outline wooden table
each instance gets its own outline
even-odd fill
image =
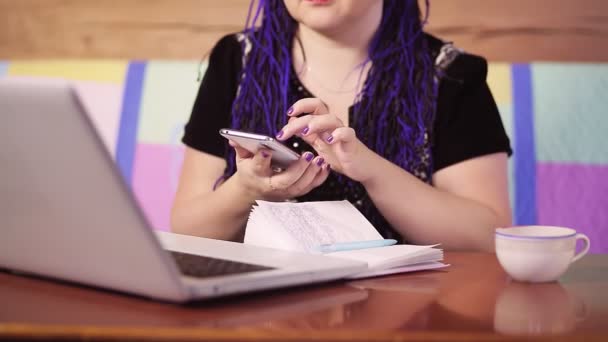
[[[0,339],[11,340],[23,339],[110,340],[192,341],[197,340],[232,341],[369,341],[454,340],[458,341],[519,339],[608,341],[608,255],[589,255],[573,265],[558,283],[532,285],[513,282],[503,272],[493,254],[471,253],[446,253],[446,261],[453,265],[445,270],[422,272],[348,282],[340,282],[282,290],[180,306],[155,302],[135,297],[68,284],[0,272]]]

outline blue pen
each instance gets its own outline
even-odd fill
[[[317,251],[323,253],[329,253],[333,252],[354,250],[388,246],[396,244],[398,240],[390,239],[380,239],[378,240],[372,240],[352,242],[339,243],[329,244],[325,244],[321,245],[316,248]]]

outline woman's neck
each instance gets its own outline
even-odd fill
[[[296,51],[300,48],[298,44],[294,44],[294,60],[296,66],[306,64],[323,72],[323,69],[330,69],[346,72],[351,71],[367,59],[369,45],[380,23],[382,15],[380,8],[380,13],[375,13],[378,11],[370,11],[366,16],[358,18],[346,27],[341,27],[330,32],[323,32],[314,30],[304,25],[299,25],[297,34],[302,46],[303,51]]]
[[[329,109],[348,125],[348,109],[354,102],[363,85],[371,64],[366,62],[368,58],[368,49],[371,41],[380,24],[382,15],[380,7],[379,14],[371,11],[346,27],[342,27],[333,33],[316,31],[304,25],[299,26],[297,34],[298,43],[294,41],[293,62],[299,78],[306,88],[316,96],[322,99]]]

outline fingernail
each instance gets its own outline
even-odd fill
[[[282,129],[281,131],[279,131],[276,135],[277,138],[281,138],[282,137],[284,133]]]
[[[291,107],[287,110],[287,115],[291,115],[293,113],[294,109],[295,108]]]
[[[305,135],[308,134],[309,130],[309,127],[304,127],[306,128],[302,129],[301,133]]]
[[[327,137],[326,140],[328,143],[331,143],[333,140],[334,139],[333,136],[331,136],[331,135]]]
[[[264,158],[268,158],[270,155],[270,154],[264,151],[261,152],[261,153]]]
[[[319,166],[323,165],[324,161],[324,157],[323,159],[322,157],[318,159],[317,164]]]
[[[310,162],[314,157],[313,153],[309,152],[306,152],[305,154],[305,158],[307,162]]]

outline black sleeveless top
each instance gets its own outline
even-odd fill
[[[427,34],[429,44],[435,55],[438,74],[442,76],[439,84],[435,119],[432,136],[428,140],[432,156],[420,156],[432,162],[431,169],[435,172],[462,161],[484,155],[499,152],[512,153],[496,104],[486,82],[487,64],[483,58],[465,53]],[[231,127],[231,112],[238,88],[243,59],[242,44],[238,41],[239,33],[222,37],[210,54],[208,67],[199,89],[182,141],[191,148],[223,158],[227,158],[227,152],[230,148],[226,140],[218,134],[219,128]],[[305,201],[348,200],[362,212],[383,237],[396,239],[403,243],[403,238],[391,226],[376,208],[362,185],[343,176],[332,172],[324,184],[295,200]],[[295,94],[297,99],[315,96],[305,88],[295,74],[291,76],[290,93]],[[298,137],[292,137],[284,143],[299,153],[315,150]],[[425,182],[432,183],[432,176],[421,170],[413,170],[412,174]],[[403,194],[403,206],[411,199],[407,194]],[[358,134],[365,128],[353,127]],[[349,122],[351,122],[352,110],[352,106],[349,111]]]

